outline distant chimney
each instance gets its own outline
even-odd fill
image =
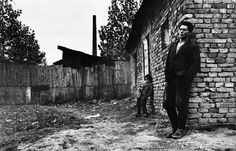
[[[93,42],[93,47],[92,50],[93,48],[92,52],[93,50],[92,54],[93,56],[97,56],[97,36],[96,21],[96,15],[93,15],[93,40],[92,38]]]

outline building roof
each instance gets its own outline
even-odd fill
[[[134,51],[138,46],[142,39],[144,39],[148,34],[150,32],[152,23],[153,23],[158,16],[162,9],[163,4],[167,2],[171,2],[173,0],[143,0],[143,2],[140,7],[135,16],[132,22],[132,29],[130,33],[129,37],[126,44],[126,49],[128,53],[130,53]]]
[[[63,46],[58,46],[58,49],[62,51],[63,51],[62,59],[53,63],[55,65],[62,65],[66,67],[79,68],[77,67],[84,66],[91,66],[101,64],[112,65],[114,64],[112,60],[111,59],[97,56],[93,56],[82,52],[80,51],[75,50],[67,48]]]

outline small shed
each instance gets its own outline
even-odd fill
[[[112,60],[108,58],[96,56],[91,55],[84,53],[80,51],[73,50],[62,46],[58,46],[58,49],[62,51],[63,52],[62,59],[53,63],[55,65],[62,65],[64,67],[78,68],[82,66],[85,67],[89,67],[101,64],[104,64],[108,66],[113,66],[114,64],[113,60]]]

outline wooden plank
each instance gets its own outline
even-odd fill
[[[0,76],[1,74],[0,78],[1,77],[0,81],[0,85],[3,86],[5,86],[5,83],[4,83],[6,75],[5,77],[4,72],[5,68],[4,70],[5,67],[3,62],[0,62],[0,73],[1,71]]]
[[[47,94],[50,98],[55,99],[55,97],[60,97],[64,99],[82,98],[85,97],[93,99],[94,98],[104,97],[109,98],[122,95],[129,91],[129,86],[131,78],[130,75],[130,63],[122,61],[117,61],[114,66],[98,65],[91,67],[82,67],[78,69],[64,68],[60,66],[41,67],[29,65],[22,65],[10,63],[0,63],[0,83],[2,87],[1,90],[5,90],[0,93],[1,101],[3,96],[8,99],[12,103],[13,99],[9,99],[13,97],[16,101],[14,102],[22,103],[22,100],[25,99],[25,90],[20,91],[23,87],[48,85],[49,89],[48,93],[42,93],[36,94],[35,102],[40,102],[42,97]],[[7,89],[7,86],[16,88],[18,89]],[[20,97],[22,99],[16,99]]]
[[[0,64],[0,86],[3,86],[3,65],[1,61]],[[1,103],[1,98],[0,101]]]

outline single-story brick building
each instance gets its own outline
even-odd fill
[[[180,22],[184,20],[190,21],[195,26],[194,33],[196,33],[197,42],[200,48],[201,54],[201,71],[196,76],[192,85],[190,102],[189,107],[189,112],[188,125],[193,126],[206,126],[236,124],[236,0],[144,0],[133,21],[132,30],[126,46],[127,51],[131,54],[132,86],[134,87],[140,84],[143,79],[145,74],[150,73],[153,77],[154,82],[155,106],[158,111],[161,107],[165,82],[165,77],[164,72],[167,53],[169,44],[177,39],[177,27]]]

